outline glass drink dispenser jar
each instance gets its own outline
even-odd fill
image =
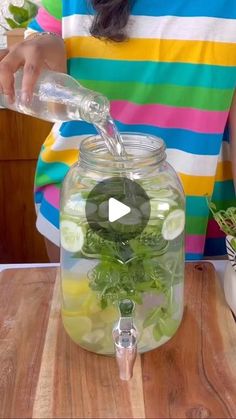
[[[81,144],[79,162],[70,169],[63,183],[61,195],[60,225],[61,241],[61,269],[62,317],[64,326],[71,339],[86,350],[104,355],[114,355],[117,359],[121,379],[128,380],[131,376],[137,352],[141,353],[154,349],[168,341],[175,333],[181,321],[183,313],[184,253],[185,198],[178,176],[166,160],[164,143],[161,139],[141,134],[124,134],[122,136],[127,154],[125,158],[115,158],[109,154],[100,136],[87,137]]]

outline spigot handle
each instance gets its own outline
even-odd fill
[[[119,335],[117,340],[115,340],[115,347],[116,359],[118,366],[120,379],[123,380],[127,381],[131,379],[133,375],[133,369],[137,354],[137,344],[136,337],[132,335],[131,336],[127,337]],[[126,342],[130,340],[130,337],[132,341],[131,345],[127,346],[128,347],[122,345],[122,339]]]
[[[124,300],[120,302],[119,307],[121,316],[116,327],[114,328],[113,333],[113,337],[115,349],[116,358],[119,369],[120,377],[121,380],[125,380],[127,381],[132,378],[134,365],[137,354],[137,330],[133,322],[132,314],[134,310],[134,303],[130,300]]]

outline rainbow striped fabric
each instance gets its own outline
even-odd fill
[[[220,209],[236,204],[231,171],[231,164],[228,157],[229,145],[227,125],[228,116],[236,81],[236,0],[137,0],[133,2],[131,17],[127,28],[128,40],[119,44],[96,39],[90,36],[89,31],[94,12],[86,0],[43,0],[38,16],[31,24],[28,31],[53,31],[63,35],[66,43],[68,55],[68,72],[84,86],[101,92],[110,99],[113,115],[120,131],[149,133],[163,138],[166,144],[168,160],[178,173],[183,183],[187,199],[186,254],[187,259],[200,259],[205,255],[225,254],[224,236],[219,230],[209,214],[205,195],[213,196],[213,200]],[[58,210],[61,183],[71,164],[77,160],[79,143],[85,135],[95,133],[93,127],[84,122],[75,121],[55,125],[42,148],[37,166],[35,199],[38,209],[37,228],[55,244],[59,245],[59,217]]]

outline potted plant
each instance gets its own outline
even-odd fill
[[[8,12],[6,17],[2,9],[1,12],[2,13],[4,21],[0,26],[6,30],[7,40],[7,46],[9,47],[18,42],[23,38],[24,30],[28,25],[31,20],[37,15],[38,9],[38,5],[37,5],[29,0],[25,0],[22,6],[18,6],[10,2],[7,8]]]
[[[214,218],[222,231],[226,234],[226,246],[228,258],[228,262],[226,268],[224,276],[224,287],[225,297],[227,302],[232,310],[236,317],[236,207],[230,207],[226,210],[217,211],[215,204],[211,203],[209,205]]]

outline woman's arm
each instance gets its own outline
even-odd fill
[[[236,92],[235,90],[231,107],[229,120],[230,136],[230,153],[232,165],[233,178],[234,182],[235,192],[236,190]]]
[[[61,19],[59,17],[57,7],[57,16],[56,18],[55,5],[61,4],[62,0],[42,0],[42,7],[39,11],[37,17],[30,24],[26,32],[27,38],[26,40],[13,46],[9,51],[5,51],[0,58],[0,91],[8,97],[9,104],[14,102],[14,73],[21,67],[23,67],[22,96],[22,103],[27,102],[31,99],[34,87],[42,69],[45,67],[52,70],[62,72],[66,72],[66,51],[63,39],[59,36],[47,34],[44,36],[34,36],[39,32],[53,32],[61,35]]]

